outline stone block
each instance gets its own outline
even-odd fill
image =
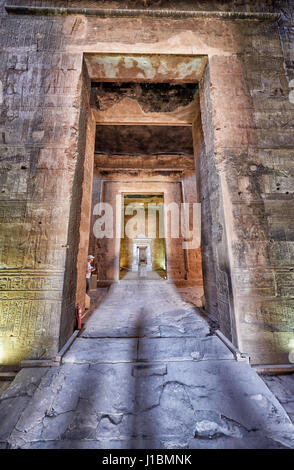
[[[90,289],[92,290],[96,290],[97,288],[97,275],[92,274],[90,284]]]
[[[85,309],[89,309],[90,307],[90,301],[91,303],[90,295],[89,297],[86,293],[85,298]]]

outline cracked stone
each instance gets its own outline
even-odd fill
[[[201,412],[195,412],[197,421],[195,428],[195,432],[194,437],[202,439],[215,439],[222,436],[226,436],[238,438],[242,438],[244,434],[242,431],[242,426],[238,423],[225,417],[209,411],[205,411]]]
[[[167,366],[166,364],[160,365],[162,364],[156,365],[151,364],[151,365],[146,364],[142,364],[140,365],[135,365],[132,370],[132,375],[135,377],[145,376],[160,375],[166,375],[167,373]]]
[[[0,400],[0,443],[13,448],[147,448],[178,448],[206,448],[294,448],[293,426],[281,405],[262,380],[247,363],[237,362],[226,346],[214,335],[207,337],[206,329],[201,327],[190,331],[191,311],[184,308],[182,302],[167,309],[165,299],[161,299],[159,311],[156,307],[146,316],[142,310],[120,310],[119,331],[124,331],[124,338],[115,337],[118,330],[108,306],[103,315],[99,309],[92,314],[89,322],[90,336],[87,335],[87,328],[66,353],[61,367],[38,369],[23,369]],[[177,326],[176,337],[160,336],[154,326],[164,325],[170,322]],[[91,336],[100,331],[100,323],[103,333],[108,332],[110,338]],[[193,312],[199,325],[203,325],[204,319]],[[119,296],[121,288],[112,290]],[[128,284],[128,291],[131,296],[132,288]],[[138,335],[131,336],[138,330]]]

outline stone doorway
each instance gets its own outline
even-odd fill
[[[163,219],[164,215],[163,209],[164,199],[164,194],[122,194],[122,215],[123,231],[120,246],[120,279],[137,279],[139,272],[139,254],[141,246],[146,248],[146,278],[154,278],[154,273],[158,273],[158,278],[166,278],[166,255],[165,242],[164,223]]]
[[[123,266],[121,252],[121,205],[125,195],[152,194],[162,193],[167,204],[175,204],[180,208],[181,204],[199,204],[201,200],[201,182],[205,190],[210,177],[207,166],[200,108],[199,80],[203,75],[207,63],[205,57],[198,58],[178,57],[176,61],[194,64],[198,70],[183,78],[174,75],[172,63],[168,67],[170,79],[164,79],[156,72],[152,79],[133,77],[129,67],[120,69],[121,77],[113,79],[105,76],[100,62],[112,61],[115,57],[96,58],[86,55],[85,60],[88,72],[91,77],[90,105],[95,127],[92,213],[90,227],[89,252],[95,256],[98,277],[97,286],[104,288],[124,278],[125,271],[130,268],[131,262]],[[209,311],[215,302],[216,294],[214,287],[214,254],[211,249],[209,209],[205,209],[203,229],[209,244],[198,245],[190,250],[182,247],[190,241],[181,232],[176,237],[166,233],[165,246],[165,263],[163,263],[162,276],[175,284],[177,288],[187,289],[190,297],[191,288],[195,288],[198,306],[205,306],[205,300]],[[100,216],[95,210],[97,202],[111,207],[113,222],[112,236],[97,240],[93,235],[93,229]],[[156,67],[171,60],[168,55],[160,59]],[[203,296],[203,286],[206,290],[207,298]],[[167,224],[172,220],[169,212]],[[206,275],[203,283],[203,267]],[[202,249],[206,255],[203,259]]]
[[[154,61],[155,71],[153,77],[143,77],[141,73],[137,76],[136,68],[131,68],[128,64],[142,60],[141,56],[121,58],[118,76],[108,75],[111,68],[105,65],[113,64],[116,59],[113,55],[93,56],[85,54],[85,63],[90,81],[90,104],[92,118],[95,123],[94,140],[94,160],[92,212],[90,227],[89,251],[95,256],[98,278],[97,286],[104,287],[120,280],[121,202],[124,194],[163,193],[165,203],[201,203],[201,244],[190,250],[183,249],[183,245],[189,241],[181,234],[177,237],[166,236],[166,277],[178,287],[187,288],[196,287],[201,294],[197,293],[199,303],[210,312],[218,316],[223,329],[231,339],[235,330],[232,288],[227,275],[221,276],[217,266],[222,263],[221,272],[225,273],[228,258],[222,254],[227,253],[226,228],[224,221],[222,194],[219,190],[220,182],[213,160],[207,155],[211,153],[209,133],[213,128],[210,111],[209,70],[206,56],[192,57],[149,56],[143,59]],[[97,202],[111,206],[114,224],[112,236],[94,240],[93,228],[98,219],[94,209]],[[215,243],[215,224],[223,230],[220,242]],[[220,288],[221,305],[218,301],[217,282]],[[166,65],[166,76],[162,77],[162,64]],[[183,66],[174,68],[173,60]],[[184,71],[185,77],[179,75],[179,70]],[[223,256],[217,253],[218,248]]]
[[[121,66],[118,77],[107,76],[111,68],[106,64],[116,60],[113,55],[96,56],[84,54],[84,103],[85,131],[83,136],[86,150],[84,169],[83,194],[81,208],[81,236],[78,253],[76,302],[83,305],[84,289],[84,260],[87,253],[94,254],[97,277],[97,287],[103,289],[120,280],[121,207],[123,194],[163,194],[165,204],[179,206],[186,203],[200,203],[197,158],[202,141],[196,142],[197,132],[201,129],[199,81],[205,71],[207,56],[150,56],[143,59],[154,61],[155,73],[152,78],[136,75],[136,68],[129,68],[129,62],[139,61],[141,56],[122,58],[127,67]],[[202,249],[200,245],[187,250],[182,247],[190,240],[181,232],[175,237],[171,232],[171,210],[165,219],[168,229],[165,233],[165,266],[161,274],[176,286],[187,299],[193,298],[193,303],[198,306],[204,306],[202,264]],[[110,236],[98,239],[94,235],[94,227],[101,215],[95,210],[99,203],[110,208],[113,224]],[[92,201],[89,219],[84,207],[89,208],[88,190],[92,186]],[[84,226],[88,227],[88,243],[86,243],[86,232]],[[176,214],[181,225],[181,215]],[[163,64],[166,70],[163,74]]]
[[[178,284],[202,286],[201,250],[200,246],[185,250],[186,237],[182,230],[181,221],[182,204],[187,204],[192,208],[193,204],[197,204],[197,194],[194,157],[192,126],[158,125],[104,125],[96,125],[96,134],[92,206],[94,212],[91,223],[90,250],[97,260],[98,284],[102,286],[108,285],[124,277],[127,271],[132,269],[132,239],[141,235],[152,239],[153,269],[163,278],[167,278]],[[94,234],[95,224],[99,224],[100,214],[96,210],[97,204],[103,204],[111,208],[114,223],[113,236],[97,239]],[[144,228],[137,227],[137,231],[129,236],[125,230],[132,220],[138,218],[136,214],[136,205],[145,209]],[[154,212],[158,227],[148,227],[148,206],[155,207]],[[164,225],[159,235],[159,206],[165,206],[167,213],[164,217]],[[175,219],[176,233],[171,229]],[[169,88],[165,86],[165,90],[174,91],[174,87]],[[122,206],[124,215],[123,222],[121,216]],[[130,214],[125,214],[127,206]],[[193,224],[190,219],[192,229]]]

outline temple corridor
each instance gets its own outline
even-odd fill
[[[159,454],[184,454],[183,449],[294,449],[294,57],[294,0],[0,0],[0,430],[0,449],[102,449],[123,455],[123,449],[173,449]],[[80,453],[93,455],[98,464],[99,451]]]

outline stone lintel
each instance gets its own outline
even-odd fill
[[[172,171],[175,169],[186,170],[184,169],[193,170],[194,168],[194,161],[193,156],[183,155],[140,155],[136,156],[112,155],[107,155],[95,153],[95,168],[106,170],[123,170],[127,171],[148,169],[164,171]]]
[[[69,8],[26,6],[6,5],[5,8],[8,14],[28,15],[39,16],[55,16],[78,15],[95,16],[103,18],[112,17],[134,17],[145,16],[155,18],[170,18],[174,19],[199,18],[237,19],[267,21],[277,21],[280,17],[280,13],[260,12],[232,12],[210,11],[196,11],[160,9],[153,10],[151,9],[107,9],[85,8]]]

